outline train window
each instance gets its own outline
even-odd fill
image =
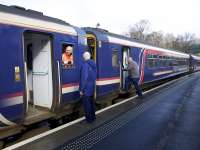
[[[167,65],[167,61],[165,60],[163,60],[163,67],[166,67]]]
[[[153,55],[152,54],[148,54],[148,58],[151,59],[153,58]]]
[[[114,49],[112,52],[112,67],[118,67],[118,50]]]
[[[28,44],[27,47],[27,66],[29,70],[33,70],[33,44],[31,43],[32,44]]]
[[[158,56],[159,66],[157,67],[162,67],[163,66],[162,63],[163,65],[162,60],[162,56]]]
[[[159,60],[160,64],[159,62],[160,67],[161,67],[165,66],[163,64],[163,60],[161,59]]]
[[[153,55],[153,58],[156,59],[157,59],[157,55]]]
[[[155,59],[155,67],[159,67],[160,64],[159,59]]]
[[[74,63],[73,52],[74,46],[71,44],[66,44],[66,43],[62,45],[62,65],[63,65],[65,69],[69,69],[73,67]]]
[[[159,66],[159,60],[157,55],[150,54],[148,55],[147,64],[148,68],[155,68]]]
[[[95,39],[93,38],[87,38],[87,44],[91,46],[95,46]]]
[[[154,60],[152,59],[148,59],[148,65],[147,63],[148,67],[149,68],[153,68],[154,66]]]

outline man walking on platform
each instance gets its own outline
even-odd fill
[[[89,52],[85,52],[84,51],[83,56],[84,61],[81,67],[81,72],[79,88],[80,94],[84,108],[85,112],[85,115],[87,122],[91,123],[92,122],[96,119],[95,114],[95,109],[94,98],[93,100],[95,90],[96,78],[96,65],[94,61],[90,59],[91,57],[90,53]]]
[[[128,67],[125,69],[121,69],[124,71],[128,71],[128,75],[125,80],[125,88],[128,93],[128,89],[131,83],[133,84],[139,97],[142,97],[143,93],[142,95],[142,91],[139,85],[138,86],[139,72],[139,68],[136,62],[130,57],[128,59]]]

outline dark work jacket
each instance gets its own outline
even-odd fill
[[[90,96],[94,95],[96,82],[96,65],[94,61],[92,60],[86,60],[88,61],[84,61],[81,67],[80,74],[80,80],[79,87],[79,91],[82,91],[83,92],[85,96]]]

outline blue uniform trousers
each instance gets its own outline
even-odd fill
[[[93,96],[88,96],[84,95],[82,98],[82,102],[84,107],[85,112],[85,116],[88,123],[89,121],[89,123],[94,121],[96,119],[95,114],[95,106],[93,98]]]
[[[138,78],[132,78],[128,76],[127,78],[126,76],[125,83],[125,87],[128,92],[129,85],[130,86],[132,84],[133,84],[136,90],[136,92],[138,96],[142,96],[142,91],[139,85],[138,84]]]

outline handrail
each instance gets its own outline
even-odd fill
[[[59,94],[58,92],[59,96],[58,94],[59,101],[59,105],[61,101],[61,84],[60,71],[60,64],[58,60],[57,60],[58,74],[58,90]]]
[[[28,112],[28,106],[29,108],[28,101],[29,96],[28,83],[27,70],[27,64],[25,60],[24,65],[25,78],[26,92],[26,112]]]
[[[122,66],[120,61],[119,62],[120,75],[120,87],[122,90]]]

